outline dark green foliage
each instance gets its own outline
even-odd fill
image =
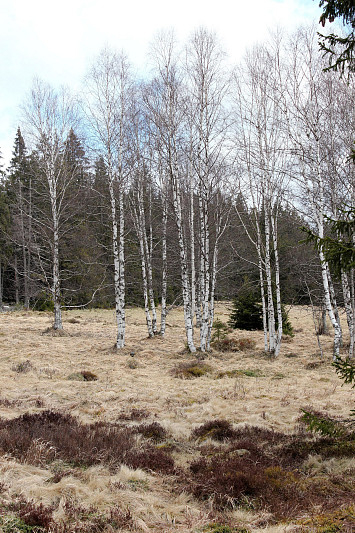
[[[355,363],[347,359],[343,360],[338,358],[333,362],[333,366],[334,366],[339,377],[347,384],[352,384],[352,388],[355,388]]]
[[[321,37],[320,44],[320,48],[325,54],[329,56],[329,66],[324,70],[338,70],[343,74],[347,69],[350,74],[355,72],[355,58],[354,54],[355,50],[355,5],[353,0],[320,0],[319,6],[323,8],[323,12],[319,20],[324,27],[326,21],[333,22],[336,18],[340,18],[349,31],[347,35],[342,37],[332,33],[328,36],[317,34]]]
[[[282,317],[282,326],[283,334],[292,337],[294,336],[294,331],[287,312],[286,311],[285,307],[282,303],[281,307]],[[277,315],[276,316],[276,329],[278,325]]]
[[[303,414],[301,417],[301,421],[305,424],[309,431],[313,432],[318,433],[323,436],[329,436],[334,438],[344,436],[346,432],[346,430],[342,424],[338,421],[332,418],[325,414],[312,410],[306,410],[302,409]]]
[[[337,373],[342,380],[347,384],[352,384],[352,388],[355,388],[355,365],[353,361],[348,360],[343,360],[338,357],[333,363]],[[355,425],[355,409],[352,409],[350,412],[351,417],[349,421],[350,425]]]
[[[259,301],[260,297],[256,295],[256,292],[243,290],[233,303],[233,309],[229,320],[229,324],[233,329],[256,330],[263,330],[262,307]]]
[[[224,339],[228,330],[229,329],[227,325],[218,318],[213,322],[213,327],[212,325],[213,331],[212,340],[215,341],[219,341],[222,339]]]
[[[36,298],[34,302],[33,307],[34,310],[44,312],[49,311],[53,312],[54,310],[54,305],[51,297],[44,291],[42,291]]]
[[[330,229],[333,235],[337,235],[337,237],[332,236],[328,236],[321,238],[313,233],[310,229],[303,227],[303,231],[308,235],[305,242],[312,243],[317,250],[322,250],[324,254],[325,259],[333,269],[339,279],[342,271],[348,272],[355,267],[355,246],[353,238],[355,231],[355,207],[343,211],[343,219],[336,220],[326,217],[330,225]]]

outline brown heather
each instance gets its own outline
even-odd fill
[[[114,312],[104,310],[69,311],[64,313],[65,336],[42,335],[53,318],[44,313],[18,311],[0,316],[0,531],[27,533],[89,533],[104,532],[209,533],[314,531],[320,533],[355,530],[354,502],[355,498],[355,433],[340,420],[348,417],[354,402],[354,391],[338,379],[331,365],[332,338],[327,336],[321,338],[326,355],[324,362],[320,364],[311,313],[305,308],[294,308],[290,313],[296,336],[284,344],[277,361],[264,356],[262,332],[235,331],[228,334],[230,348],[216,346],[204,361],[195,360],[184,351],[183,313],[177,309],[169,314],[166,338],[146,339],[144,313],[136,308],[127,311],[127,346],[121,351],[114,350],[115,328]],[[300,421],[301,408],[307,407],[327,420],[335,419],[342,428],[333,438],[309,433]],[[228,318],[227,305],[218,304],[218,315],[225,323]],[[132,359],[136,363],[133,371],[126,362]],[[67,379],[80,373],[84,379]]]

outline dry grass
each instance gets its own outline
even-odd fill
[[[312,317],[306,308],[291,309],[290,317],[295,330],[295,337],[284,344],[277,360],[268,359],[263,353],[263,338],[261,332],[234,331],[230,336],[240,343],[245,338],[255,342],[255,347],[246,351],[228,352],[212,351],[204,362],[212,370],[196,379],[179,379],[173,369],[182,367],[192,359],[184,350],[185,341],[182,312],[177,309],[169,314],[166,338],[147,339],[143,311],[138,309],[127,310],[127,347],[121,351],[115,351],[115,314],[108,310],[92,310],[63,312],[65,336],[42,335],[45,330],[50,331],[52,316],[45,313],[17,311],[0,315],[0,416],[2,420],[11,419],[24,414],[52,410],[69,413],[88,425],[97,422],[116,423],[135,428],[137,443],[149,440],[149,431],[145,437],[143,428],[156,423],[161,426],[162,440],[151,438],[150,442],[160,449],[167,449],[175,461],[176,468],[185,468],[202,455],[199,446],[190,438],[193,430],[210,420],[227,420],[236,429],[248,424],[290,434],[298,424],[301,408],[308,405],[331,416],[347,416],[353,406],[354,394],[350,387],[342,384],[331,366],[332,338],[321,337],[326,357],[320,365]],[[180,490],[173,477],[123,466],[112,470],[106,465],[94,465],[85,469],[55,462],[32,465],[0,454],[1,500],[6,503],[19,496],[47,506],[55,505],[54,518],[58,520],[65,516],[65,502],[71,501],[104,513],[118,503],[123,512],[129,510],[132,517],[128,531],[181,532],[204,532],[208,524],[217,523],[252,531],[276,532],[301,530],[300,523],[274,524],[270,514],[245,507],[220,511]],[[333,475],[354,469],[354,463],[348,458],[322,460],[319,456],[311,456],[303,464],[304,472]],[[98,376],[94,381],[68,379],[68,376],[86,373]],[[215,316],[226,322],[228,313],[227,306],[219,304]],[[204,445],[224,447],[228,444],[205,441]],[[45,444],[37,441],[38,454]]]

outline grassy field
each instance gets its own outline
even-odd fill
[[[212,351],[202,363],[189,366],[194,357],[186,353],[182,311],[178,308],[169,314],[166,338],[147,339],[143,310],[127,310],[127,346],[118,353],[115,349],[115,318],[112,310],[76,310],[63,313],[65,335],[55,336],[48,332],[53,316],[45,313],[17,311],[0,315],[0,528],[5,531],[97,532],[101,531],[202,532],[210,533],[300,531],[355,531],[355,457],[355,435],[342,427],[332,439],[311,436],[300,423],[301,408],[310,407],[330,417],[347,417],[354,406],[354,391],[340,381],[331,365],[332,337],[321,336],[326,360],[320,361],[311,311],[297,306],[289,313],[296,334],[284,342],[278,360],[270,359],[263,354],[263,333],[235,330],[229,335],[238,351]],[[229,313],[227,305],[217,304],[216,316],[226,322]]]

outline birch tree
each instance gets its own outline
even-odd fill
[[[77,115],[76,102],[65,89],[57,92],[47,84],[39,80],[35,80],[30,96],[23,107],[24,118],[29,138],[36,149],[37,157],[36,166],[36,194],[41,197],[41,202],[37,202],[37,210],[31,217],[37,227],[33,236],[36,242],[37,255],[42,273],[42,278],[49,286],[54,306],[54,320],[53,329],[58,330],[63,329],[61,311],[61,283],[60,246],[63,232],[68,230],[70,215],[70,205],[67,201],[69,189],[75,178],[75,172],[70,173],[66,172],[66,143],[71,129],[76,127],[77,121]],[[47,260],[47,247],[49,247],[50,255]],[[47,270],[47,265],[51,266],[51,271]]]
[[[188,347],[191,352],[196,352],[193,337],[192,310],[186,239],[184,228],[182,188],[183,177],[182,164],[185,154],[183,146],[185,121],[182,93],[182,83],[175,54],[175,45],[173,35],[161,34],[153,44],[153,55],[156,71],[156,76],[153,82],[152,93],[155,101],[148,102],[151,118],[159,132],[160,145],[164,154],[164,166],[169,178],[169,183],[172,192],[173,208],[177,232],[179,252],[185,328]]]
[[[317,50],[317,45],[314,31],[301,29],[290,44],[288,55],[289,59],[287,91],[283,93],[284,116],[289,129],[289,133],[293,144],[293,151],[298,160],[297,170],[295,174],[304,206],[303,215],[321,240],[325,236],[326,226],[325,215],[330,215],[329,204],[326,197],[329,156],[328,145],[329,138],[328,131],[335,126],[328,122],[330,108],[334,108],[336,104],[336,97],[334,93],[326,89],[327,84],[331,82],[332,74],[323,72],[323,64]],[[334,358],[338,358],[340,346],[342,342],[342,333],[334,289],[329,267],[321,247],[318,252],[320,262],[325,304],[334,332]]]
[[[214,298],[217,270],[218,244],[224,225],[219,215],[214,221],[212,214],[213,201],[221,190],[226,168],[221,168],[226,156],[227,149],[225,144],[227,124],[224,106],[224,102],[228,88],[228,80],[223,67],[223,54],[217,42],[216,36],[204,29],[200,29],[193,34],[187,49],[187,84],[190,104],[187,109],[192,128],[192,149],[188,152],[191,163],[191,172],[195,178],[196,188],[191,176],[190,180],[190,215],[191,257],[192,305],[195,305],[195,295],[194,224],[194,209],[193,200],[195,188],[198,204],[198,215],[199,231],[198,235],[199,253],[199,292],[198,313],[201,317],[200,324],[200,348],[203,353],[209,349],[214,313]],[[214,243],[210,240],[214,232]]]
[[[118,349],[123,347],[125,343],[125,221],[124,200],[125,190],[129,174],[127,162],[127,134],[129,107],[132,86],[132,82],[128,60],[123,53],[119,54],[105,49],[100,54],[86,78],[86,91],[85,108],[92,135],[93,149],[103,158],[107,172],[107,184],[109,195],[112,230],[112,248],[114,276],[115,310],[117,326],[117,336],[116,345]]]

